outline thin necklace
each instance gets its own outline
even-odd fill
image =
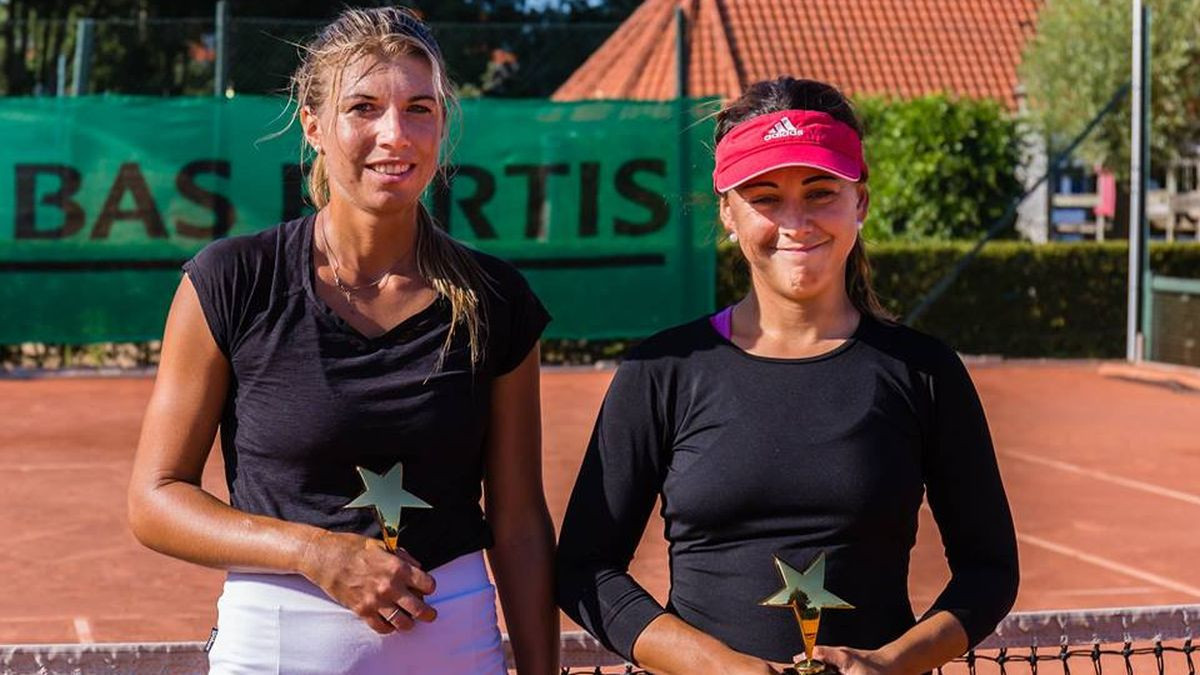
[[[373,281],[355,286],[346,285],[340,278],[338,272],[340,264],[334,252],[327,239],[326,228],[327,219],[322,219],[320,231],[323,245],[330,260],[336,288],[344,295],[348,304],[353,305],[353,294],[367,288],[383,284],[393,273],[390,268],[384,274]]]

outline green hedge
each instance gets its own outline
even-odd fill
[[[1007,241],[990,243],[944,296],[932,306],[916,327],[939,337],[963,353],[996,354],[1012,357],[1117,358],[1124,356],[1127,248],[1123,242],[1037,245]],[[965,242],[913,243],[888,242],[868,245],[876,288],[887,307],[900,317],[913,309],[928,290],[973,246]],[[0,346],[0,370],[114,367],[125,369],[157,364],[159,342],[76,346],[28,344]],[[557,364],[584,364],[620,358],[638,338],[626,340],[544,340],[542,347],[543,362]],[[1151,267],[1158,275],[1200,279],[1200,243],[1152,244]],[[725,241],[719,245],[716,287],[719,308],[742,298],[748,287],[748,271],[738,248]]]
[[[1128,250],[1125,242],[1033,244],[1007,241],[989,243],[943,297],[933,305],[915,327],[941,338],[963,353],[996,354],[1012,357],[1113,358],[1124,355]],[[901,317],[917,305],[923,296],[972,246],[970,242],[906,243],[890,242],[868,245],[876,290],[887,307]],[[1155,244],[1150,247],[1151,268],[1156,274],[1200,279],[1200,243]],[[739,250],[724,243],[719,248],[717,291],[718,306],[724,306],[743,296],[749,284],[746,267]]]

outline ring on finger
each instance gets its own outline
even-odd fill
[[[397,605],[392,612],[385,617],[385,619],[388,623],[392,623],[396,616],[403,610]]]

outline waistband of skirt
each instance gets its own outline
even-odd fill
[[[297,609],[323,609],[333,602],[322,589],[301,575],[240,572],[228,572],[222,595],[227,600],[241,599],[272,603]],[[481,550],[463,555],[431,571],[436,583],[435,592],[426,598],[428,603],[434,604],[490,588],[491,584]]]

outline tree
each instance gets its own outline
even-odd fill
[[[940,95],[929,95],[900,101],[871,98],[856,101],[866,129],[865,148],[870,169],[869,179],[871,206],[864,233],[872,240],[975,239],[1004,214],[1022,191],[1015,173],[1020,161],[1021,149],[1016,122],[996,101],[964,99]]]
[[[0,94],[28,94],[38,90],[39,86],[52,86],[58,54],[62,53],[67,32],[66,19],[75,3],[64,0],[44,0],[40,2],[25,0],[9,0],[3,4],[3,18],[0,22],[0,41],[4,45],[0,50]]]
[[[1039,15],[1036,36],[1028,42],[1020,72],[1035,121],[1054,139],[1062,144],[1076,135],[1124,82],[1130,81],[1132,9],[1129,0],[1049,0]],[[1200,140],[1200,20],[1200,0],[1145,0],[1151,11],[1151,106],[1150,137],[1152,164],[1162,166]],[[1123,178],[1128,178],[1131,115],[1128,97],[1116,111],[1101,122],[1077,154],[1090,163],[1102,165]]]

